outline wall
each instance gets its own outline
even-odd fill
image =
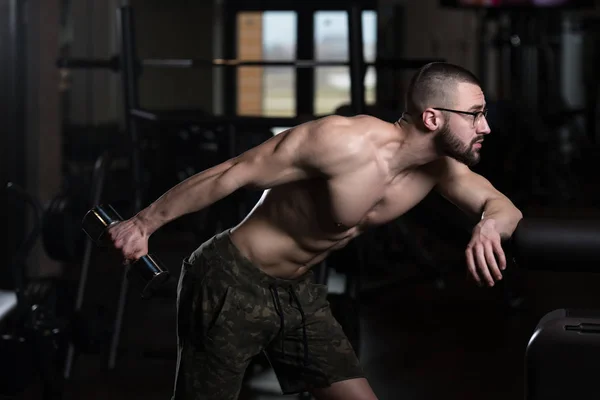
[[[212,2],[192,2],[183,0],[161,1],[146,1],[139,0],[128,2],[134,10],[138,58],[190,58],[213,59],[214,9]],[[118,17],[118,9],[123,2],[119,0],[99,0],[77,1],[71,0],[68,23],[61,41],[70,45],[69,56],[77,58],[108,58],[118,54],[120,47]],[[140,106],[153,109],[186,108],[201,108],[213,111],[213,69],[157,69],[145,68],[140,79]],[[70,98],[67,118],[71,124],[93,126],[123,121],[120,74],[105,70],[74,70],[69,73],[70,89]]]
[[[472,11],[444,8],[439,5],[439,0],[379,0],[378,5],[379,18],[378,25],[378,53],[381,57],[420,58],[440,58],[464,66],[476,72],[477,66],[477,15]],[[415,71],[413,68],[403,70],[384,70],[381,75],[380,82],[378,86],[378,102],[388,107],[403,107],[404,94],[408,81]]]
[[[136,16],[136,32],[139,58],[175,58],[213,60],[213,27],[214,7],[213,2],[176,0],[166,1],[131,0]],[[212,112],[213,108],[213,68],[163,69],[145,68],[140,83],[140,101],[142,107],[153,109],[188,108],[199,108]]]
[[[119,50],[117,31],[117,8],[120,4],[120,0],[89,0],[85,1],[71,0],[66,11],[66,25],[61,34],[61,44],[69,48],[67,55],[74,58],[106,59],[115,55]],[[122,118],[119,74],[106,70],[80,69],[69,71],[69,95],[70,99],[67,114],[68,121],[75,125],[93,126],[116,122]]]
[[[404,38],[404,56],[409,57],[424,57],[443,58],[450,62],[458,64],[473,70],[476,66],[476,15],[473,11],[444,8],[439,5],[439,0],[407,0],[405,4],[405,11],[403,28]]]

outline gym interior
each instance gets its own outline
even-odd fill
[[[369,231],[315,268],[317,278],[328,285],[331,308],[353,344],[374,391],[381,400],[472,399],[533,400],[600,396],[594,382],[600,339],[600,183],[596,176],[600,149],[600,9],[596,1],[410,0],[213,0],[209,1],[109,0],[0,1],[0,113],[3,117],[0,208],[5,222],[4,260],[0,267],[0,399],[169,399],[172,393],[176,359],[176,286],[183,258],[211,236],[241,221],[262,194],[243,189],[205,209],[170,223],[150,238],[150,249],[170,275],[148,298],[134,286],[121,260],[82,231],[83,217],[96,205],[110,204],[122,218],[133,215],[178,182],[239,154],[292,126],[328,115],[371,115],[392,123],[401,118],[408,81],[417,68],[434,61],[448,61],[470,69],[480,78],[488,105],[491,130],[475,170],[487,178],[522,210],[528,228],[521,247],[506,242],[508,266],[503,280],[493,287],[479,287],[467,279],[464,254],[474,222],[435,192],[393,223]],[[305,394],[284,397],[268,361],[258,356],[248,369],[240,399],[311,398]]]

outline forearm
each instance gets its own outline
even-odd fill
[[[496,229],[503,240],[510,238],[515,230],[519,222],[523,217],[522,213],[507,197],[498,197],[486,201],[484,205],[481,217],[482,222],[486,220],[494,220]]]
[[[141,223],[145,232],[149,236],[164,225],[184,215],[201,210],[232,193],[236,189],[235,182],[227,178],[227,174],[236,163],[226,162],[192,176],[173,187],[147,207],[139,212],[136,217]]]

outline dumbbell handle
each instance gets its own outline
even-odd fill
[[[140,258],[130,265],[127,275],[130,282],[135,286],[140,287],[142,297],[146,298],[151,296],[155,290],[168,280],[170,275],[168,270],[152,255],[148,254]],[[82,229],[92,241],[101,246],[105,244],[105,236],[110,226],[116,223],[123,221],[123,219],[113,207],[109,205],[99,205],[88,211],[83,219],[82,225]]]

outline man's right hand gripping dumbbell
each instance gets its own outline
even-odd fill
[[[169,271],[163,267],[157,259],[148,253],[148,242],[149,236],[135,218],[124,220],[111,205],[100,205],[87,212],[83,220],[83,231],[97,244],[103,246],[109,246],[119,250],[124,259],[124,263],[128,266],[128,279],[141,290],[142,297],[149,297],[164,283],[169,279]]]

